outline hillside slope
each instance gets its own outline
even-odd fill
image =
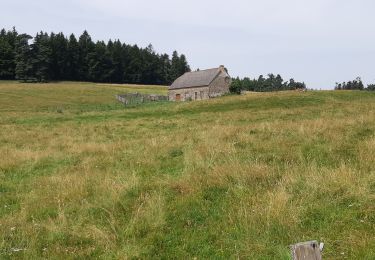
[[[0,257],[51,258],[97,257],[112,258],[216,258],[289,259],[288,244],[315,239],[326,243],[324,257],[330,259],[375,259],[375,93],[353,92],[297,92],[250,94],[243,96],[231,96],[199,102],[177,103],[155,103],[126,109],[114,99],[114,94],[126,92],[166,93],[165,87],[105,85],[87,83],[21,84],[10,82],[0,82],[0,232]]]

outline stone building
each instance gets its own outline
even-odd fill
[[[169,101],[174,101],[202,100],[220,96],[229,92],[229,87],[231,83],[231,78],[223,65],[218,68],[210,69],[192,72],[188,72],[183,75],[174,81],[172,85],[169,88]]]

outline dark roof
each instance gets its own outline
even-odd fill
[[[222,71],[220,66],[219,68],[216,68],[198,71],[192,72],[188,72],[183,75],[174,81],[173,84],[168,88],[171,89],[177,89],[195,87],[208,86],[217,76],[221,71]]]

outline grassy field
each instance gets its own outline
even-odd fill
[[[325,243],[324,259],[375,259],[375,94],[365,92],[296,92],[253,94],[242,96],[230,96],[206,101],[182,103],[155,103],[126,109],[115,101],[114,94],[128,92],[166,93],[166,87],[111,85],[87,83],[23,84],[0,81],[0,258],[51,258],[55,259],[98,258],[126,259],[131,258],[202,258],[289,259],[289,244],[315,239]]]

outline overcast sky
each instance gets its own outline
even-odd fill
[[[119,39],[124,42],[144,47],[152,43],[156,51],[171,54],[173,50],[186,54],[192,69],[202,69],[225,65],[232,76],[245,76],[256,77],[261,74],[280,73],[286,80],[293,76],[296,80],[305,81],[309,88],[332,89],[337,81],[348,81],[360,75],[366,83],[375,83],[375,0],[233,0],[229,1],[215,0],[133,0],[0,0],[0,26],[9,29],[14,25],[19,32],[24,32],[34,35],[38,31],[73,33],[77,36],[86,28],[94,40]]]

